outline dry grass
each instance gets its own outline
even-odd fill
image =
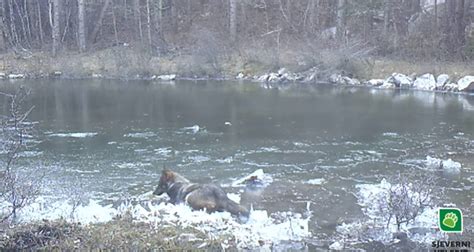
[[[219,240],[209,240],[202,232],[189,228],[184,228],[169,226],[163,226],[155,227],[151,224],[147,223],[135,222],[127,218],[121,218],[106,223],[87,225],[83,225],[79,223],[70,223],[63,221],[50,222],[46,221],[40,223],[10,227],[3,231],[0,227],[0,250],[86,250],[90,251],[109,250],[143,251],[156,250],[165,251],[174,250],[218,250],[222,249]]]
[[[30,77],[46,77],[55,71],[61,71],[64,77],[75,78],[91,77],[94,73],[109,78],[132,78],[174,73],[182,77],[234,77],[240,72],[249,75],[256,75],[276,71],[282,67],[295,72],[304,71],[315,66],[329,74],[334,72],[343,71],[361,79],[380,78],[385,78],[395,72],[403,73],[408,75],[415,74],[432,73],[437,75],[445,72],[456,79],[466,75],[473,75],[473,62],[406,61],[386,58],[372,59],[366,55],[358,56],[357,51],[365,48],[324,48],[316,42],[295,41],[288,45],[281,45],[279,52],[273,47],[267,47],[263,44],[248,44],[237,49],[231,48],[226,48],[216,51],[204,47],[205,43],[197,51],[178,51],[168,55],[154,56],[141,48],[117,46],[90,53],[79,54],[66,52],[56,58],[52,58],[47,54],[39,52],[33,54],[31,58],[25,59],[19,58],[12,54],[5,54],[0,56],[0,72],[9,73],[25,73]]]
[[[395,72],[401,73],[409,75],[420,75],[426,73],[431,73],[436,76],[443,73],[450,75],[453,79],[457,79],[467,75],[474,75],[474,62],[448,62],[426,61],[417,62],[403,61],[399,61],[387,59],[380,59],[374,60],[373,69],[371,75],[367,76],[367,78],[385,78]]]

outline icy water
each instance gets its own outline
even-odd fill
[[[20,85],[25,85],[33,91],[27,104],[35,106],[29,120],[37,122],[34,146],[22,154],[22,163],[30,169],[40,166],[46,177],[40,210],[36,209],[37,218],[54,218],[55,211],[48,208],[80,197],[85,207],[92,202],[98,205],[83,211],[97,211],[89,215],[94,217],[107,215],[127,198],[142,198],[156,187],[163,166],[173,169],[195,182],[204,183],[212,182],[224,185],[227,191],[239,195],[243,189],[231,186],[234,181],[261,168],[272,180],[254,206],[254,210],[266,210],[276,224],[281,216],[297,214],[295,220],[301,221],[309,216],[308,233],[286,239],[295,240],[320,248],[328,248],[336,240],[344,241],[346,247],[358,246],[347,232],[354,234],[354,223],[371,221],[377,217],[370,211],[372,195],[367,196],[367,191],[377,192],[387,180],[400,173],[410,172],[413,176],[413,183],[425,183],[420,179],[422,175],[433,175],[437,189],[444,188],[446,195],[437,205],[449,204],[461,208],[465,216],[466,239],[472,239],[472,216],[473,211],[472,186],[474,179],[474,96],[425,92],[382,90],[343,87],[294,85],[269,88],[256,83],[217,81],[182,81],[171,83],[136,81],[84,80],[80,81],[62,80],[52,81],[29,81],[0,82],[0,90],[9,91]],[[421,239],[416,234],[408,236],[428,246],[432,240],[442,237],[436,230],[436,215],[428,211],[420,227],[430,229],[431,235]],[[461,169],[439,171],[429,166],[432,159],[441,161],[451,159],[461,165]],[[374,240],[387,246],[392,241],[381,235],[372,238],[368,248],[375,248]]]

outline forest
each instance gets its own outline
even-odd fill
[[[405,58],[466,61],[474,58],[474,5],[472,0],[396,0],[392,1],[370,0],[300,0],[219,0],[215,1],[205,0],[63,0],[1,0],[0,5],[0,52],[13,52],[21,57],[27,57],[32,53],[40,51],[48,52],[53,56],[66,52],[91,52],[120,45],[144,49],[156,56],[192,53],[199,51],[226,52],[248,47],[284,50],[289,46],[307,48],[329,48],[352,47],[363,48],[364,56],[369,55]]]

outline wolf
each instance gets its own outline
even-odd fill
[[[167,193],[171,203],[176,204],[185,203],[195,210],[201,210],[205,209],[209,213],[217,211],[220,212],[225,211],[229,212],[233,215],[238,217],[242,220],[248,219],[249,211],[246,207],[242,206],[228,198],[226,193],[220,186],[213,184],[200,184],[192,183],[187,179],[181,175],[168,169],[163,169],[158,185],[153,194],[158,196]]]

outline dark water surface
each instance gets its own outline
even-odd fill
[[[466,213],[472,213],[472,186],[474,179],[474,96],[411,91],[373,90],[362,88],[337,88],[326,86],[314,87],[302,85],[289,86],[278,89],[266,89],[255,83],[242,83],[223,81],[179,81],[174,84],[139,81],[83,80],[28,81],[0,82],[0,90],[13,90],[16,86],[25,85],[33,91],[27,104],[36,106],[29,119],[37,122],[37,145],[24,154],[24,161],[45,166],[48,183],[45,193],[58,197],[68,197],[72,189],[88,197],[107,202],[117,200],[126,195],[139,195],[152,190],[157,183],[163,165],[179,172],[196,182],[214,182],[224,184],[261,168],[275,180],[266,190],[263,201],[255,207],[271,211],[303,211],[310,200],[313,217],[310,227],[316,239],[326,239],[332,235],[340,221],[364,217],[355,197],[357,184],[375,183],[401,172],[410,172],[416,177],[429,172],[434,174],[439,188],[446,188],[448,197],[444,203],[454,203]],[[423,169],[422,162],[429,156],[444,159],[451,158],[463,165],[460,173],[451,174]],[[325,183],[316,186],[307,181],[323,177]]]

